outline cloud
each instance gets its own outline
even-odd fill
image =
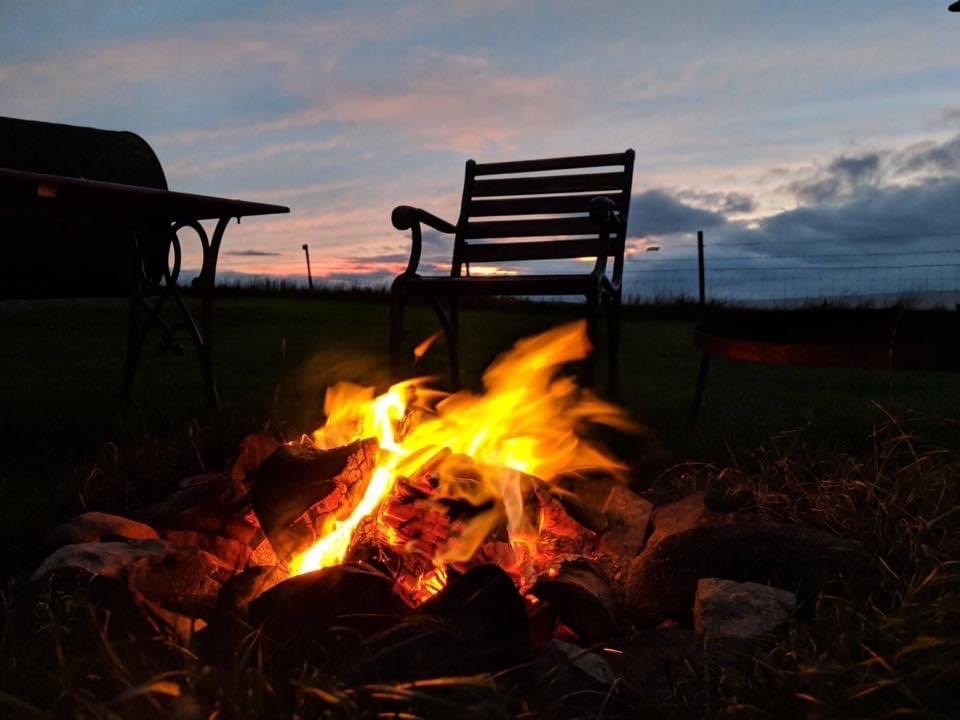
[[[719,229],[709,241],[716,248],[730,247],[754,260],[787,256],[802,261],[803,255],[819,262],[824,255],[842,254],[848,256],[845,262],[861,265],[870,264],[869,253],[893,253],[891,262],[908,262],[911,251],[921,248],[930,249],[956,250],[960,220],[960,178],[934,178],[913,184],[875,187],[843,200],[812,206],[804,206],[772,215],[749,224],[733,223]]]
[[[824,168],[817,170],[809,176],[793,182],[788,185],[789,190],[794,194],[799,202],[805,204],[817,204],[831,201],[854,193],[866,187],[873,186],[880,178],[881,157],[879,153],[874,152],[853,156],[842,155],[834,159]]]
[[[921,172],[927,172],[952,175],[960,173],[960,133],[952,138],[942,143],[931,142],[916,144],[895,155],[894,160],[897,166],[897,171],[902,174]]]
[[[747,193],[737,192],[705,191],[684,189],[674,192],[675,197],[696,207],[718,213],[729,214],[749,213],[754,211],[757,206],[755,198]]]
[[[651,235],[662,235],[686,232],[715,227],[726,223],[726,218],[722,213],[698,208],[684,203],[662,190],[654,189],[634,195],[631,200],[628,233],[631,237]]]
[[[223,255],[245,257],[265,257],[280,256],[282,253],[271,251],[267,251],[252,249],[247,249],[245,250],[228,250],[223,253]]]

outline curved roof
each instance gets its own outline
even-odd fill
[[[154,151],[144,139],[132,132],[107,130],[5,117],[0,117],[0,167],[163,189],[167,189],[167,182],[161,165]]]

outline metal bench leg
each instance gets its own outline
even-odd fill
[[[401,278],[397,278],[391,287],[390,300],[390,332],[389,341],[390,375],[392,383],[402,378],[402,345],[404,338],[405,289]]]
[[[427,300],[435,312],[441,325],[447,346],[450,366],[451,382],[453,390],[459,389],[460,385],[460,380],[459,363],[457,341],[456,333],[451,322],[440,303],[436,298],[427,295]]]
[[[586,317],[588,338],[591,345],[592,349],[584,364],[582,383],[585,387],[592,387],[595,385],[596,365],[595,359],[598,340],[597,315],[598,298],[594,295],[587,295],[587,313]]]
[[[454,391],[460,389],[461,383],[459,360],[459,297],[453,296],[450,302],[450,309],[449,318],[450,332],[447,340],[451,371],[451,379]]]
[[[694,397],[691,406],[688,421],[689,426],[692,428],[697,424],[705,392],[705,387],[708,375],[710,362],[710,355],[702,352],[699,368]]]
[[[129,401],[132,397],[132,390],[142,347],[145,337],[140,326],[140,307],[142,300],[140,296],[139,276],[135,280],[135,287],[132,293],[129,312],[127,345],[123,371],[121,392],[124,400]]]
[[[620,314],[621,306],[619,298],[612,297],[607,300],[606,307],[607,321],[609,390],[611,397],[616,398],[619,392],[619,382],[620,364],[619,360],[620,348],[621,320]]]

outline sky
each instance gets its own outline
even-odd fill
[[[390,226],[390,209],[399,204],[413,204],[455,221],[467,157],[483,161],[637,150],[629,231],[628,281],[637,285],[691,267],[693,231],[704,229],[718,285],[725,267],[800,268],[816,278],[827,254],[831,263],[892,267],[921,263],[957,269],[960,226],[960,14],[947,13],[947,0],[886,0],[551,2],[249,2],[245,0],[155,3],[0,0],[0,115],[135,131],[154,146],[172,189],[290,205],[291,215],[248,219],[228,230],[220,266],[222,271],[293,275],[305,272],[301,244],[310,245],[315,277],[385,280],[405,267],[410,240]],[[450,239],[430,236],[422,268],[443,273],[450,259]],[[187,266],[199,256],[185,238]]]

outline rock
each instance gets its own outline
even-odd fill
[[[444,629],[463,650],[446,659],[451,672],[464,673],[491,672],[522,663],[529,656],[529,631],[526,607],[513,581],[507,573],[495,565],[481,565],[472,568],[460,576],[452,575],[443,590],[417,608],[417,615],[432,617],[443,623]]]
[[[559,667],[565,666],[581,676],[568,684],[578,686],[585,683],[595,685],[602,689],[609,688],[615,681],[614,672],[605,658],[598,654],[569,643],[554,639],[548,643],[544,653],[549,664],[550,671],[554,672]]]
[[[706,526],[713,527],[732,523],[737,520],[736,516],[730,514],[717,512],[708,508],[705,502],[705,494],[701,492],[694,492],[679,500],[658,506],[653,509],[651,520],[653,530],[646,544],[647,547],[652,547],[668,536],[678,534],[694,528]]]
[[[617,480],[606,474],[593,474],[581,472],[561,473],[549,482],[552,486],[572,494],[595,512],[602,516],[604,506],[612,488],[620,484]],[[601,532],[606,528],[602,527],[596,530]]]
[[[286,571],[276,566],[251,566],[241,573],[229,579],[224,585],[221,591],[219,602],[221,609],[228,611],[242,609],[265,592],[289,577]]]
[[[252,552],[251,548],[245,544],[233,539],[217,535],[186,530],[162,530],[164,540],[179,548],[196,548],[212,554],[233,572],[238,573],[245,569],[250,559]]]
[[[796,596],[790,591],[750,582],[742,583],[716,578],[698,580],[693,618],[695,630],[711,638],[722,638],[751,639],[764,636],[791,620],[796,607]]]
[[[193,549],[189,550],[177,549],[161,558],[142,558],[129,569],[128,582],[132,589],[143,594],[146,598],[169,610],[194,617],[209,617],[215,609],[222,585],[232,576],[233,570],[213,555],[202,550]]]
[[[71,544],[133,540],[159,540],[158,533],[148,525],[116,515],[97,512],[88,512],[77,516],[55,529],[49,539],[48,544],[51,549]]]
[[[790,621],[796,606],[796,596],[788,591],[751,582],[741,583],[715,578],[698,581],[694,613],[694,629],[701,634],[705,661],[705,679],[714,694],[737,695],[753,674],[754,658],[774,643],[773,631]]]
[[[262,627],[264,633],[277,643],[295,648],[307,646],[326,629],[334,625],[346,625],[368,635],[394,624],[409,611],[395,594],[393,579],[382,573],[351,565],[340,565],[322,569],[287,579],[271,588],[250,603],[249,608],[250,623],[255,627]]]
[[[54,551],[37,569],[32,576],[34,580],[39,580],[51,572],[69,568],[81,570],[95,576],[103,576],[122,580],[126,579],[129,570],[138,562],[147,560],[160,561],[173,550],[169,545],[161,541],[148,539],[125,542],[94,542],[65,545]]]
[[[608,580],[602,570],[586,560],[578,560],[561,563],[555,570],[541,577],[530,591],[533,596],[556,607],[559,621],[574,631],[583,642],[590,644],[603,641],[614,632],[618,619],[618,605]]]
[[[839,582],[869,582],[874,568],[868,555],[857,545],[827,532],[803,526],[756,521],[715,526],[699,526],[668,536],[644,549],[632,562],[626,585],[626,612],[642,625],[654,626],[669,618],[690,624],[698,578],[709,577],[774,585],[795,591],[801,606],[813,599],[823,587]]]
[[[567,490],[559,486],[553,486],[546,483],[541,484],[548,489],[549,494],[557,499],[563,506],[569,516],[582,526],[595,533],[602,533],[608,529],[608,520],[603,511],[603,502],[596,504],[579,496],[575,491]]]
[[[619,558],[627,559],[634,558],[643,546],[653,507],[649,501],[645,500],[623,486],[616,485],[611,488],[603,509],[608,521],[608,526],[601,538],[600,547],[602,551]]]

